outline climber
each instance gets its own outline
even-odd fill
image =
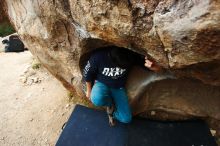
[[[86,97],[96,106],[107,106],[107,112],[109,119],[109,123],[111,127],[115,125],[114,118],[123,123],[129,123],[132,118],[131,112],[128,101],[128,98],[126,94],[125,88],[124,88],[128,73],[131,67],[136,64],[140,64],[144,66],[153,71],[159,71],[161,68],[146,57],[145,58],[136,53],[127,50],[127,49],[112,46],[110,47],[102,48],[92,54],[85,67],[83,73],[86,83]]]

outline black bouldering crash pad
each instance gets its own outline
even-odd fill
[[[115,127],[110,127],[108,123],[108,119],[105,112],[92,109],[78,105],[77,104],[66,125],[59,138],[55,146],[217,146],[214,139],[211,134],[207,125],[202,121],[198,121],[168,122],[163,122],[155,121],[144,119],[134,118],[130,124],[124,124],[117,122]]]
[[[9,40],[6,39],[1,42],[6,45],[5,48],[5,52],[24,52],[22,51],[27,50],[25,47],[23,43],[18,36],[19,35],[11,35],[9,38]]]

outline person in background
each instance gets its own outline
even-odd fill
[[[111,46],[113,47],[108,47],[100,49],[92,54],[85,67],[83,73],[84,78],[86,82],[86,97],[96,106],[103,106],[107,107],[107,112],[109,119],[109,123],[111,127],[115,125],[114,118],[123,123],[128,123],[132,120],[132,116],[130,107],[128,101],[128,99],[125,88],[125,81],[126,83],[128,73],[132,66],[138,64],[136,65],[144,66],[153,71],[159,71],[160,67],[158,66],[146,57],[145,58],[136,53],[126,50],[128,49]]]

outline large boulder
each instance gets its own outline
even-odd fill
[[[0,15],[1,13],[0,18],[0,22],[1,24],[4,20],[4,19],[8,18],[5,16],[5,9],[4,11],[5,6],[3,4],[0,10]]]
[[[45,1],[41,0],[35,1],[24,0],[20,1],[4,0],[0,0],[3,5],[10,20],[25,44],[29,49],[54,76],[61,81],[66,88],[81,97],[85,96],[82,87],[82,76],[81,71],[90,54],[94,49],[110,45],[120,46],[147,56],[154,60],[159,65],[164,68],[165,72],[156,77],[151,77],[148,72],[144,72],[137,70],[130,75],[127,84],[127,89],[134,114],[141,114],[146,116],[148,112],[154,110],[153,116],[156,110],[167,114],[160,114],[159,119],[182,119],[194,117],[205,118],[213,123],[219,123],[220,119],[220,75],[220,11],[220,2],[217,0],[146,0],[79,0],[75,1],[51,0]],[[185,77],[192,79],[177,79]],[[140,73],[140,77],[135,75]]]

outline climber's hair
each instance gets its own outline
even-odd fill
[[[112,50],[110,52],[110,56],[112,60],[115,65],[120,67],[123,68],[129,68],[132,64],[132,55],[129,50],[125,49],[125,48],[113,46],[114,47],[109,48]]]

